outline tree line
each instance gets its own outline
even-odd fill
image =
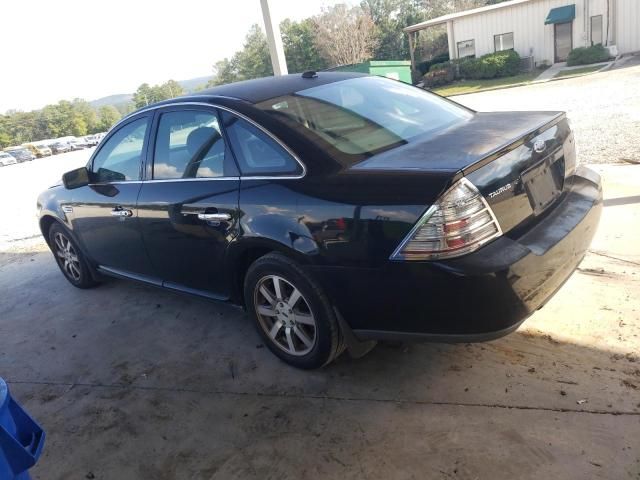
[[[169,80],[166,83],[152,86],[147,83],[141,84],[133,95],[133,103],[137,109],[153,103],[183,95],[185,92],[181,85],[176,80]]]
[[[318,15],[297,21],[286,19],[280,23],[280,27],[288,71],[292,73],[308,70],[321,70],[341,65],[357,63],[372,59],[379,60],[405,60],[410,58],[409,41],[402,28],[445,14],[499,2],[505,0],[362,0],[360,4],[352,7],[340,4],[326,8]],[[69,135],[80,136],[107,130],[124,114],[147,105],[184,94],[184,89],[174,79],[158,85],[141,84],[135,92],[131,103],[117,108],[111,105],[95,108],[84,100],[62,101],[32,112],[10,111],[0,117],[0,148],[32,141]],[[214,76],[207,85],[202,85],[199,89],[241,80],[270,76],[273,72],[266,37],[258,24],[250,26],[242,48],[231,57],[222,59],[213,65]],[[427,59],[447,50],[446,30],[435,27],[421,32],[416,38],[414,50],[417,59]]]
[[[52,105],[48,105],[41,109],[27,112],[11,110],[0,116],[0,148],[51,138],[56,138],[66,136],[82,136],[107,130],[122,117],[122,112],[110,105],[95,108],[85,101],[80,99],[70,101],[64,100]]]

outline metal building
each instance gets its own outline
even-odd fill
[[[533,57],[535,64],[549,64],[565,61],[571,49],[600,43],[607,47],[613,55],[640,51],[640,0],[511,0],[505,2],[443,16],[404,28],[409,37],[412,55],[412,64],[415,68],[414,48],[418,32],[433,26],[446,24],[450,59],[469,56],[480,56],[502,50],[513,49],[523,57]]]

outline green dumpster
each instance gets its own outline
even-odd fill
[[[385,60],[379,61],[371,60],[363,63],[341,66],[329,69],[333,71],[352,72],[358,72],[390,78],[411,84],[411,61],[389,61]]]

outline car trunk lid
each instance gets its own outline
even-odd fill
[[[494,212],[504,233],[521,226],[541,215],[561,196],[566,186],[565,177],[570,171],[565,166],[565,156],[570,166],[575,164],[575,152],[572,133],[563,112],[497,112],[493,113],[476,113],[469,121],[444,131],[432,138],[423,141],[418,140],[372,157],[353,166],[351,170],[384,171],[401,171],[450,173],[450,183],[442,186],[443,190],[462,175],[468,178],[484,196]]]

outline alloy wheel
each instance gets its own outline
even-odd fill
[[[292,283],[277,275],[268,275],[261,278],[256,285],[254,293],[254,305],[256,314],[262,329],[276,346],[290,355],[300,356],[310,353],[317,341],[317,328],[315,319],[309,304],[300,291]]]
[[[54,237],[55,246],[56,250],[56,254],[65,274],[70,278],[77,282],[81,281],[81,269],[80,260],[74,247],[69,238],[61,233],[56,233]]]

